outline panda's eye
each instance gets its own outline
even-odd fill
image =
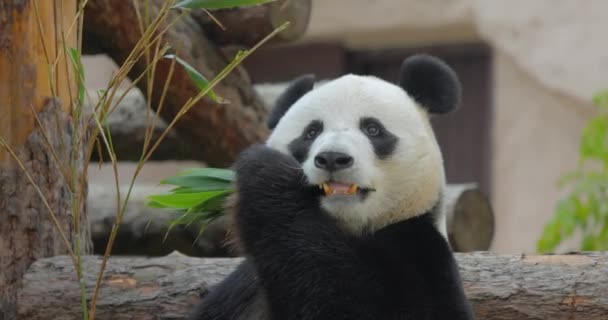
[[[305,133],[305,138],[309,140],[312,139],[313,139],[318,135],[319,131],[317,128],[311,127],[313,128],[308,128]]]
[[[323,130],[323,124],[322,122],[318,120],[314,120],[305,127],[301,134],[300,139],[307,140],[313,140],[317,138],[321,133]]]
[[[370,136],[374,137],[379,135],[381,131],[381,129],[379,125],[375,123],[368,123],[364,128],[365,133],[369,136]]]

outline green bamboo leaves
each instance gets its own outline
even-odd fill
[[[234,180],[234,171],[227,169],[205,168],[197,168],[182,172],[177,175],[161,181],[161,184],[171,185],[176,186],[169,193],[150,196],[148,206],[156,208],[171,209],[176,211],[179,215],[176,219],[172,221],[172,225],[179,224],[187,224],[195,221],[200,222],[207,223],[218,217],[222,214],[222,204],[224,199],[233,192],[232,184]]]

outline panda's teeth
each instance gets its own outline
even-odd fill
[[[349,188],[347,192],[349,194],[355,194],[357,192],[358,188],[359,187],[355,184],[352,184]]]
[[[322,188],[325,195],[330,195],[333,190],[332,189],[327,183],[323,183],[321,186],[321,188]]]
[[[319,184],[319,188],[323,190],[323,191],[326,196],[335,195],[352,195],[356,194],[359,189],[358,185],[355,184],[351,184],[348,188],[344,190],[344,188],[335,188],[329,183],[324,183],[320,185]]]

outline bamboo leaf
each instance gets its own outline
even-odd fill
[[[218,185],[219,186],[212,185],[214,184],[208,184],[210,185],[206,185],[199,187],[189,187],[181,186],[170,190],[171,193],[194,193],[212,191],[218,191],[222,190],[224,191],[231,192],[233,191],[230,185],[226,186],[226,185],[222,186]]]
[[[81,105],[84,101],[85,94],[84,75],[84,68],[81,61],[80,56],[77,49],[73,48],[68,48],[68,50],[73,66],[76,76],[77,74],[78,94],[78,101]]]
[[[207,212],[223,212],[223,207],[224,201],[231,192],[229,190],[224,192],[220,192],[215,195],[208,198],[204,201],[193,207],[188,210],[191,214],[192,212],[196,213]]]
[[[199,90],[200,91],[204,91],[209,89],[210,83],[208,79],[207,79],[201,74],[192,66],[182,59],[172,54],[164,56],[168,59],[173,59],[180,64],[184,68]],[[212,99],[216,103],[224,104],[229,103],[229,101],[217,95],[213,90],[208,90],[208,97]]]
[[[197,190],[198,192],[218,190],[223,190],[230,189],[231,183],[226,181],[214,178],[195,176],[174,176],[161,181],[161,184],[168,184],[177,186],[182,187],[177,190],[175,189],[171,192],[179,191],[175,193],[193,192],[193,190]]]
[[[161,204],[155,201],[149,201],[147,204],[148,207],[152,208],[156,208],[163,209],[168,207],[166,206]]]
[[[204,177],[213,178],[221,180],[230,182],[234,181],[235,177],[235,172],[229,169],[207,168],[194,168],[182,172],[177,176],[189,176]]]
[[[172,8],[195,9],[225,9],[230,8],[250,6],[259,5],[276,1],[274,0],[184,0],[174,5]]]
[[[221,194],[227,192],[222,190],[223,191],[215,191],[192,193],[178,193],[159,195],[155,195],[149,196],[151,203],[157,207],[162,206],[167,208],[188,209],[192,208],[200,204],[213,197]]]

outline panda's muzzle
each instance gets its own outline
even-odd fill
[[[350,168],[354,165],[354,158],[346,153],[331,151],[327,151],[325,152],[321,152],[314,157],[314,163],[317,168],[325,170],[332,173],[338,171]]]
[[[336,181],[332,179],[333,176],[338,174],[341,170],[345,170],[353,167],[354,163],[354,158],[346,153],[334,151],[325,151],[317,154],[314,158],[314,164],[316,168],[326,171],[329,175],[329,180],[319,185],[319,188],[325,196],[343,195],[350,196],[358,195],[365,196],[371,191],[376,191],[370,188],[364,188],[356,184]]]

